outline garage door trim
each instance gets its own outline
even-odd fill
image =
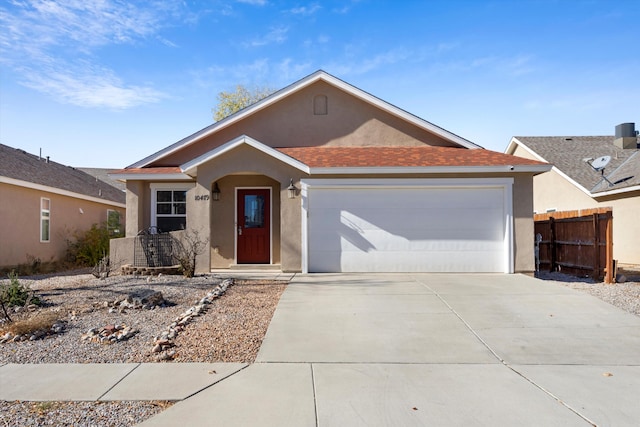
[[[452,178],[448,179],[438,178],[395,179],[391,178],[375,178],[365,179],[305,179],[301,180],[301,190],[302,216],[301,220],[302,232],[302,273],[308,273],[309,263],[309,243],[308,239],[309,227],[308,214],[313,201],[309,196],[313,189],[387,189],[400,188],[405,189],[409,188],[440,189],[471,189],[496,188],[502,190],[503,197],[504,227],[504,244],[503,273],[514,273],[513,226],[513,198],[512,193],[514,178]]]

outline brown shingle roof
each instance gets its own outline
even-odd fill
[[[64,190],[117,203],[125,203],[126,197],[124,192],[78,169],[41,158],[19,149],[0,144],[0,176]]]
[[[541,165],[545,163],[483,149],[473,149],[446,147],[418,146],[420,147],[311,147],[277,148],[277,150],[313,168],[346,167],[435,167],[439,166],[458,167],[491,166],[522,165]]]

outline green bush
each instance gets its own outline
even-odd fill
[[[40,299],[34,295],[32,290],[27,286],[20,283],[18,279],[18,273],[12,272],[8,274],[9,280],[8,284],[4,283],[0,284],[0,299],[3,304],[10,306],[23,306],[30,304],[41,305]]]
[[[109,244],[110,234],[106,226],[99,226],[95,224],[89,229],[83,232],[78,232],[74,233],[75,241],[68,241],[67,253],[66,257],[68,262],[80,267],[92,267],[98,264],[103,257],[109,252]]]

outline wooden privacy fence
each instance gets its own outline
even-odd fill
[[[614,278],[613,241],[613,221],[612,208],[599,208],[593,209],[574,211],[553,212],[534,215],[536,241],[538,246],[537,253],[538,270],[557,271],[582,277],[591,277],[595,280],[603,280],[607,283],[612,283]]]

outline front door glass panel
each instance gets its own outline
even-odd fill
[[[265,225],[265,198],[261,195],[245,195],[244,206],[245,228],[263,228]]]

